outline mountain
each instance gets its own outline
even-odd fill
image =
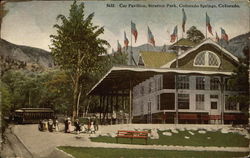
[[[237,36],[229,40],[228,44],[225,44],[225,48],[233,54],[238,57],[244,57],[244,54],[242,52],[245,46],[246,48],[246,46],[250,47],[250,32],[248,32],[248,33]]]
[[[25,64],[26,65],[35,65],[43,69],[46,69],[54,66],[54,63],[51,55],[50,52],[46,51],[42,49],[27,46],[17,45],[16,45],[7,41],[3,39],[0,39],[0,53],[1,59],[9,60],[13,62],[20,62]]]

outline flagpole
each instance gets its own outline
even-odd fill
[[[178,124],[179,124],[179,120],[178,116],[179,118],[178,113],[178,73],[176,73],[175,82],[176,96],[175,95],[176,103],[176,119],[175,123]],[[180,49],[177,45],[176,63],[176,67],[178,70],[178,61],[179,49]],[[178,30],[177,32],[177,43],[178,41]]]
[[[130,65],[132,65],[132,54],[133,56],[132,51],[132,27],[131,30],[131,46],[130,59]],[[131,24],[132,26],[132,22],[131,20]]]
[[[205,24],[206,36],[206,40],[207,38],[207,14],[206,12],[205,20]]]

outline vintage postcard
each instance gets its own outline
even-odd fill
[[[246,0],[180,1],[172,0],[150,1],[21,1],[1,1],[0,67],[1,73],[0,95],[1,119],[1,152],[0,157],[7,158],[17,157],[26,158],[165,158],[245,158],[249,157],[249,130],[249,81],[250,27],[250,3]]]

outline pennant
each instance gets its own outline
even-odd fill
[[[127,51],[128,47],[129,41],[126,35],[126,32],[124,30],[124,46],[126,49]]]
[[[224,40],[228,41],[228,36],[223,28],[221,28],[221,39],[225,39]]]
[[[121,52],[122,50],[121,43],[120,45],[119,41],[117,41],[117,52]]]
[[[178,30],[177,25],[176,25],[172,34],[171,33],[171,38],[170,42],[173,42],[171,43],[175,42],[175,41],[177,37]]]
[[[216,31],[216,42],[219,42],[220,39]]]
[[[182,21],[182,29],[184,33],[185,31],[185,27],[186,21],[187,19],[186,14],[184,9],[182,9],[183,18]]]
[[[149,27],[148,28],[148,43],[150,43],[154,46],[155,46],[155,42],[154,37]]]
[[[136,28],[136,24],[131,21],[131,33],[134,35],[135,41],[136,44],[138,33]],[[131,42],[132,42],[132,41],[131,40]]]
[[[207,14],[206,12],[206,25],[208,30],[211,35],[213,35],[212,31],[212,27],[210,23],[210,18]]]

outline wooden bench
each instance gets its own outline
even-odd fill
[[[132,131],[122,130],[118,130],[116,138],[116,142],[118,143],[118,138],[130,138],[131,142],[132,145],[132,143],[134,138],[141,139],[145,139],[147,145],[148,136],[148,132],[146,131]]]

